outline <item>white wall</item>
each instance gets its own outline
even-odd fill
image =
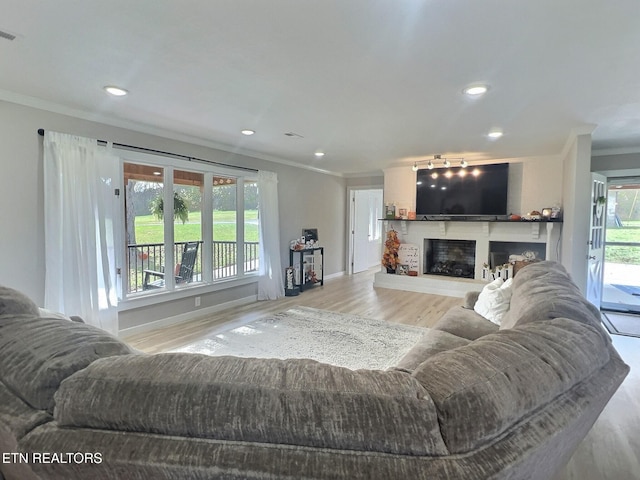
[[[344,271],[346,254],[345,249],[347,196],[345,179],[260,159],[231,153],[203,146],[107,125],[44,110],[0,101],[0,190],[2,194],[0,249],[1,254],[0,284],[19,289],[41,304],[44,297],[44,236],[42,138],[37,133],[37,129],[52,130],[212,160],[228,164],[277,172],[279,180],[279,194],[282,267],[287,266],[289,241],[300,236],[303,228],[318,228],[320,240],[325,248],[325,274],[330,275]],[[194,301],[182,299],[157,306],[128,311],[120,314],[120,327],[125,328],[149,321],[182,314],[193,305]],[[236,294],[214,292],[202,298],[202,308],[250,295],[256,291],[254,284],[252,288],[238,288]]]
[[[417,173],[413,171],[410,166],[404,166],[400,167],[392,167],[383,170],[384,174],[384,204],[396,204],[396,211],[401,208],[405,208],[409,211],[415,211]]]
[[[563,159],[563,213],[562,262],[582,292],[586,292],[588,269],[587,263],[590,215],[591,167],[591,134],[587,135],[577,135],[569,147]]]
[[[539,211],[543,208],[561,205],[562,199],[562,162],[559,156],[516,158],[484,163],[509,163],[509,173],[507,207],[509,213],[525,214],[533,210]],[[415,207],[416,190],[416,174],[409,165],[399,167],[392,167],[384,170],[384,192],[385,202],[395,202],[397,208],[410,208]]]
[[[547,207],[562,206],[563,193],[562,174],[562,159],[558,156],[528,158],[522,162],[523,168],[521,199],[521,213],[527,213],[533,210],[541,211],[542,209]]]

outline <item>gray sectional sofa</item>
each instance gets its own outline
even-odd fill
[[[12,462],[0,463],[0,469],[6,479],[364,479],[548,479],[566,462],[627,374],[629,368],[620,360],[599,320],[599,312],[583,298],[560,264],[542,262],[522,268],[514,280],[511,308],[499,327],[462,306],[450,310],[395,367],[386,371],[346,369],[305,359],[286,360],[204,356],[193,354],[139,354],[115,338],[85,324],[40,317],[30,301],[11,289],[0,289],[0,453],[19,453]],[[474,297],[469,295],[467,307],[473,307]]]

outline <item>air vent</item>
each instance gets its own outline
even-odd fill
[[[11,41],[15,40],[16,36],[7,32],[3,31],[0,30],[0,38],[3,38],[8,40]]]
[[[285,136],[301,138],[305,138],[303,136],[294,132],[287,132],[283,134],[285,135]]]

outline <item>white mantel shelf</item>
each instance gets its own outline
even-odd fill
[[[467,291],[480,291],[486,282],[482,280],[482,269],[484,264],[489,262],[490,242],[537,244],[545,253],[545,259],[560,261],[560,239],[562,222],[515,221],[449,220],[424,220],[410,221],[398,220],[383,220],[385,230],[394,229],[398,232],[401,243],[408,243],[418,246],[420,253],[419,263],[421,270],[418,277],[388,274],[383,271],[376,273],[374,283],[375,287],[459,297],[463,297]],[[469,279],[444,276],[423,274],[424,264],[424,239],[471,240],[476,242],[475,269],[475,279]],[[522,253],[514,251],[509,253]]]

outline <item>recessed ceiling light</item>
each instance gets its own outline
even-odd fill
[[[325,153],[320,151],[317,152],[316,151],[314,155],[318,158],[321,158],[325,156]]]
[[[248,136],[255,134],[255,131],[250,129],[245,129],[241,131],[242,134]]]
[[[503,136],[503,134],[502,130],[497,129],[493,129],[486,135],[491,139],[497,139]]]
[[[105,86],[104,89],[106,92],[114,96],[124,96],[130,93],[126,90],[122,88],[114,86]]]
[[[488,91],[488,86],[486,85],[477,84],[475,85],[471,85],[465,88],[463,91],[464,94],[474,97],[480,96]]]

